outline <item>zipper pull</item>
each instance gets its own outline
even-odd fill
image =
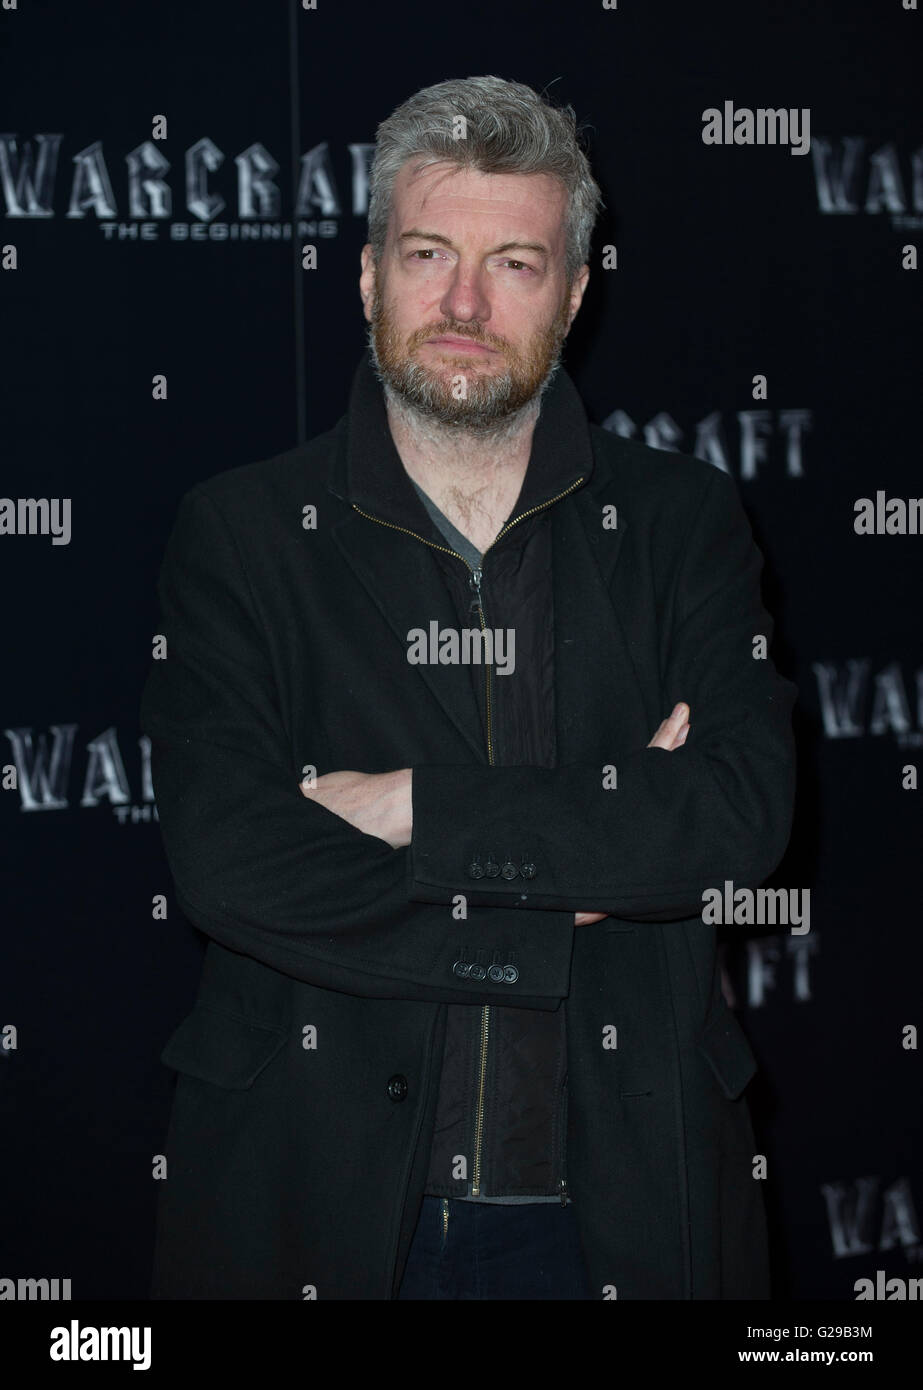
[[[469,611],[473,611],[477,609],[483,610],[481,591],[482,570],[480,566],[474,569],[469,577],[469,588],[475,590],[477,598],[473,598],[469,606]]]
[[[567,1183],[565,1178],[560,1179],[561,1197],[561,1202],[562,1206],[566,1206],[567,1202]]]

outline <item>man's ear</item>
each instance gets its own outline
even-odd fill
[[[569,330],[580,307],[589,277],[589,264],[584,264],[575,276],[570,293],[568,325]]]
[[[371,244],[365,244],[360,254],[361,270],[359,284],[360,295],[362,302],[364,314],[367,320],[371,322],[371,304],[374,296],[376,275]]]

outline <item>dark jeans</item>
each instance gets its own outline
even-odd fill
[[[425,1196],[398,1294],[399,1299],[591,1300],[572,1204],[541,1203],[506,1206],[448,1199],[448,1219],[445,1223],[443,1198]]]

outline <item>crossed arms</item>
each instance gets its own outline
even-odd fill
[[[503,997],[523,1007],[545,1007],[567,994],[574,924],[608,914],[641,922],[682,920],[700,914],[703,888],[732,877],[740,886],[760,883],[774,870],[788,841],[793,801],[794,766],[790,711],[796,692],[766,661],[750,660],[752,635],[773,630],[758,593],[761,562],[731,480],[714,470],[700,490],[694,525],[670,516],[663,525],[679,532],[668,655],[659,680],[666,699],[689,701],[663,723],[649,745],[620,757],[618,793],[600,791],[600,766],[421,765],[383,774],[339,771],[320,777],[309,795],[300,787],[265,618],[276,598],[252,577],[273,570],[248,499],[195,487],[183,498],[159,578],[161,629],[168,639],[169,659],[153,662],[142,700],[142,728],[151,737],[153,778],[161,830],[179,905],[189,920],[219,944],[303,981],[357,995],[478,1002],[477,986],[450,978],[460,927],[448,907],[463,893],[469,906],[463,933],[472,950],[508,947],[531,966]],[[526,844],[541,851],[540,872],[523,895],[523,883],[465,876],[465,847],[479,843]],[[696,710],[696,735],[676,760],[659,755],[680,748],[691,708]]]
[[[412,769],[408,768],[384,774],[369,774],[353,771],[338,771],[316,778],[312,787],[303,780],[300,785],[303,795],[316,801],[363,833],[380,838],[396,849],[411,845],[413,825],[412,794]],[[658,728],[647,746],[673,751],[684,743],[689,731],[689,706],[679,702]],[[608,914],[595,912],[576,912],[574,926],[587,925],[600,920]]]

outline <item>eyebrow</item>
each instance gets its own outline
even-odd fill
[[[495,254],[515,250],[531,251],[539,254],[548,259],[551,254],[549,248],[540,243],[514,241],[510,241],[494,248],[487,254]],[[454,248],[451,240],[440,234],[415,228],[400,234],[398,240],[402,242],[411,239],[418,239],[436,242],[450,248]]]

